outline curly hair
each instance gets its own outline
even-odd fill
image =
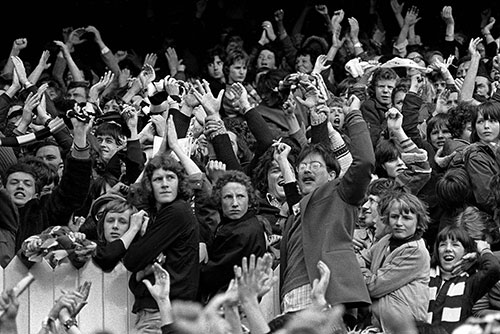
[[[223,175],[218,178],[212,191],[213,204],[217,209],[221,210],[222,206],[222,188],[227,184],[232,182],[241,184],[246,188],[248,196],[249,201],[249,208],[257,209],[258,205],[257,197],[253,186],[250,177],[244,173],[240,171],[234,170],[230,170],[223,173]]]
[[[97,232],[98,242],[102,244],[106,244],[108,240],[105,240],[104,233],[104,224],[106,217],[108,213],[122,213],[130,209],[130,216],[138,211],[136,207],[131,204],[125,199],[116,199],[111,201],[110,201],[104,205],[101,215],[97,222]]]
[[[268,190],[268,172],[270,169],[274,160],[274,147],[270,146],[259,158],[254,168],[251,172],[251,180],[256,189],[260,195],[265,195]],[[300,151],[300,146],[298,142],[294,139],[290,137],[283,137],[282,142],[287,144],[291,147],[291,151],[288,157],[289,162],[293,165],[295,164],[295,159]]]
[[[144,174],[138,190],[143,199],[144,202],[148,203],[150,208],[155,208],[156,204],[152,188],[152,178],[153,174],[156,170],[161,169],[175,173],[178,178],[178,197],[186,200],[190,198],[192,192],[187,183],[187,175],[185,169],[177,160],[166,153],[164,153],[153,157],[146,165],[144,169]]]
[[[466,101],[462,101],[458,103],[457,107],[453,108],[449,110],[449,129],[451,133],[453,138],[461,138],[462,134],[466,127],[467,122],[471,122],[473,113],[476,107],[470,102]]]
[[[421,237],[427,228],[430,220],[426,203],[421,200],[416,196],[410,193],[397,191],[395,192],[388,192],[380,199],[380,209],[383,223],[387,226],[389,226],[389,217],[391,208],[395,205],[399,205],[399,209],[401,213],[412,213],[416,215],[417,219],[417,224],[415,236]]]
[[[399,77],[397,73],[394,69],[390,68],[383,68],[381,67],[374,71],[373,75],[368,88],[368,92],[370,96],[375,97],[375,90],[377,85],[379,81],[386,80],[397,80]]]

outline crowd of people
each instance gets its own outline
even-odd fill
[[[332,12],[325,4],[308,4],[291,30],[285,23],[286,7],[269,14],[251,41],[236,30],[224,29],[215,43],[201,51],[193,34],[192,48],[176,48],[180,43],[169,36],[163,41],[162,54],[111,49],[96,25],[63,29],[60,38],[47,42],[36,65],[22,58],[30,43],[23,35],[13,41],[10,53],[2,64],[0,79],[0,265],[5,268],[17,256],[28,268],[43,260],[54,266],[69,260],[78,270],[91,260],[107,274],[121,262],[130,273],[129,288],[134,297],[135,333],[363,333],[492,333],[500,314],[500,58],[495,12],[490,9],[481,10],[477,35],[466,35],[457,28],[452,5],[441,8],[435,33],[443,37],[438,45],[428,45],[419,35],[419,8],[390,0],[398,31],[389,33],[371,0],[369,22],[360,22],[340,9]],[[84,305],[89,285],[62,294],[41,326],[41,333],[80,332],[75,318]],[[7,288],[0,297],[0,333],[16,333],[17,297],[15,291]],[[267,322],[258,303],[279,279],[281,314]],[[315,32],[304,28],[305,17],[313,11],[321,21]],[[199,0],[194,16],[199,24],[208,3]],[[66,250],[67,259],[53,256],[55,250]]]

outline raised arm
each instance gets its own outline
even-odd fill
[[[475,38],[470,40],[468,51],[471,56],[471,61],[469,69],[468,69],[461,88],[460,97],[462,101],[472,101],[474,92],[475,84],[475,80],[479,66],[481,55],[477,49],[477,45],[482,41],[482,38]]]
[[[19,38],[15,40],[14,40],[9,56],[5,65],[3,69],[2,70],[2,75],[4,75],[11,74],[14,68],[11,57],[19,57],[21,50],[25,49],[27,47],[28,43],[27,39],[25,38]]]

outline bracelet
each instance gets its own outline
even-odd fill
[[[181,96],[175,95],[169,95],[169,96],[174,102],[181,103],[182,101],[183,100],[179,97]]]
[[[77,322],[74,318],[70,318],[68,319],[63,323],[65,324],[63,324],[66,329],[67,330],[68,330],[73,326],[77,326]]]
[[[48,127],[50,122],[53,120],[50,116],[45,122],[44,125],[46,127]]]
[[[85,147],[81,148],[83,147],[78,147],[77,145],[73,143],[73,147],[75,151],[80,152],[85,151],[89,149],[90,149],[90,145],[87,141]]]

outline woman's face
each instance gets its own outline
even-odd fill
[[[269,50],[265,50],[267,49],[261,51],[258,57],[257,62],[257,69],[264,68],[272,69],[276,69],[276,65],[275,54]]]
[[[452,240],[448,237],[445,241],[441,241],[438,246],[438,250],[439,262],[442,269],[447,272],[451,272],[454,268],[458,261],[463,257],[465,253],[465,249],[461,242],[457,240]]]
[[[414,235],[416,231],[417,225],[418,220],[416,214],[409,212],[404,212],[401,208],[400,203],[396,202],[390,207],[389,214],[389,225],[392,234],[395,239],[405,239],[410,237]]]
[[[151,178],[151,184],[154,196],[156,203],[160,205],[173,202],[177,197],[178,193],[179,181],[178,176],[172,171],[159,168],[154,171]]]
[[[436,149],[438,149],[443,146],[446,140],[446,139],[451,138],[451,133],[448,128],[448,127],[444,125],[440,127],[435,127],[430,133],[430,142],[432,146]]]
[[[393,178],[395,178],[402,173],[407,169],[407,167],[403,160],[402,161],[401,157],[398,157],[394,160],[393,160],[386,162],[382,165],[385,170],[386,170],[388,177]]]
[[[482,142],[487,143],[493,143],[498,142],[499,135],[500,131],[499,121],[491,119],[487,120],[484,119],[483,113],[480,112],[476,121],[476,131],[479,138]]]
[[[223,62],[220,58],[218,55],[214,56],[213,62],[209,63],[207,66],[209,76],[215,79],[221,79],[223,76]]]
[[[248,193],[246,188],[243,184],[235,182],[229,182],[221,188],[221,198],[222,212],[224,216],[230,219],[239,219],[247,213],[249,205],[249,198]]]
[[[284,182],[283,176],[280,168],[276,160],[273,160],[269,169],[267,173],[268,187],[268,192],[276,198],[280,200],[285,199],[285,193],[283,188]]]
[[[228,81],[231,84],[237,82],[242,82],[245,80],[247,73],[247,66],[245,62],[245,60],[241,59],[236,61],[232,64],[229,66],[229,70]]]
[[[108,212],[104,219],[104,223],[103,227],[104,231],[104,237],[107,242],[111,242],[121,238],[125,232],[129,229],[131,210],[127,210],[123,212]]]

